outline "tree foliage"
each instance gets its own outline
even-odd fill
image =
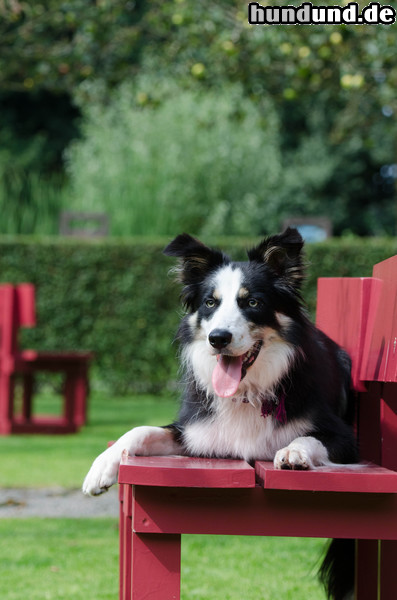
[[[280,141],[287,184],[282,192],[292,205],[291,194],[308,198],[307,204],[299,200],[295,209],[304,214],[341,206],[335,217],[338,231],[350,228],[359,233],[391,232],[395,171],[389,166],[395,163],[397,65],[395,59],[395,25],[252,26],[248,24],[246,5],[236,0],[204,0],[198,3],[187,0],[98,0],[90,2],[83,0],[29,2],[21,0],[1,0],[0,5],[0,107],[17,93],[24,95],[25,103],[15,109],[16,121],[23,121],[39,97],[46,104],[49,96],[65,97],[83,107],[91,102],[93,90],[101,90],[102,100],[108,101],[109,90],[143,72],[151,72],[177,80],[186,87],[195,85],[216,90],[228,83],[240,82],[247,97],[260,105],[261,98],[270,96],[276,105],[280,123]],[[23,142],[39,134],[47,140],[47,150],[59,139],[70,142],[67,133],[76,121],[76,114],[69,114],[64,121],[64,137],[54,136],[43,128],[35,133],[18,131],[16,136]],[[321,145],[319,178],[316,178],[314,153]],[[306,169],[306,183],[299,188],[299,174]],[[3,116],[0,135],[4,141],[5,124]]]
[[[110,87],[134,75],[150,57],[154,68],[172,76],[197,79],[210,86],[221,84],[226,80],[235,80],[243,83],[248,93],[259,96],[267,91],[281,105],[299,101],[307,111],[321,99],[339,116],[332,124],[333,140],[340,141],[360,123],[368,133],[373,125],[380,120],[383,108],[386,115],[396,114],[397,102],[394,92],[397,82],[397,65],[395,59],[395,27],[363,25],[293,26],[249,26],[244,4],[236,0],[192,2],[187,0],[166,1],[158,0],[144,1],[98,0],[94,3],[80,0],[36,2],[32,3],[19,0],[3,0],[0,4],[0,82],[3,90],[24,90],[47,89],[75,94],[79,83],[91,79],[101,79]]]

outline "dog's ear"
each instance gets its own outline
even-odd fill
[[[163,253],[168,256],[177,257],[179,260],[179,265],[175,270],[178,276],[178,280],[183,283],[185,287],[182,292],[182,298],[187,307],[193,307],[194,303],[194,298],[197,293],[197,287],[209,273],[223,264],[229,262],[228,258],[219,251],[210,248],[188,234],[185,233],[178,236],[164,249]]]
[[[297,229],[288,227],[283,233],[264,239],[259,245],[248,252],[249,261],[263,262],[289,285],[296,289],[300,287],[305,274],[302,254],[302,250],[304,243],[302,238]]]

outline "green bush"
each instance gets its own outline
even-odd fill
[[[176,378],[175,359],[176,349],[172,344],[177,321],[178,292],[167,275],[169,263],[161,254],[163,242],[135,240],[129,243],[111,242],[91,242],[48,239],[39,241],[28,238],[2,238],[1,243],[0,271],[2,281],[30,281],[36,285],[38,324],[35,329],[23,331],[23,345],[43,349],[93,349],[96,355],[94,374],[98,381],[120,391],[145,389],[160,390],[165,383]]]
[[[177,350],[173,340],[182,312],[178,303],[179,289],[168,272],[173,263],[160,253],[170,238],[134,238],[126,240],[80,241],[58,238],[0,237],[0,265],[1,281],[16,282],[29,281],[36,285],[38,322],[37,327],[23,332],[22,340],[23,346],[41,349],[92,349],[96,356],[93,372],[94,385],[119,392],[132,391],[160,392],[174,387],[178,371]],[[330,241],[306,246],[310,267],[304,293],[312,313],[314,309],[317,276],[370,276],[373,264],[397,253],[397,241],[393,239],[369,239],[353,238]],[[255,240],[226,238],[205,240],[211,245],[219,246],[238,260],[244,256],[246,248],[252,246]]]

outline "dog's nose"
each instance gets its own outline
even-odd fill
[[[232,339],[232,335],[229,331],[221,329],[214,329],[209,335],[209,342],[214,348],[219,350],[229,345]]]

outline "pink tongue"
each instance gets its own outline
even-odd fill
[[[235,395],[241,380],[241,375],[243,356],[230,357],[221,355],[213,372],[212,379],[212,384],[217,395],[221,397],[229,397]]]

